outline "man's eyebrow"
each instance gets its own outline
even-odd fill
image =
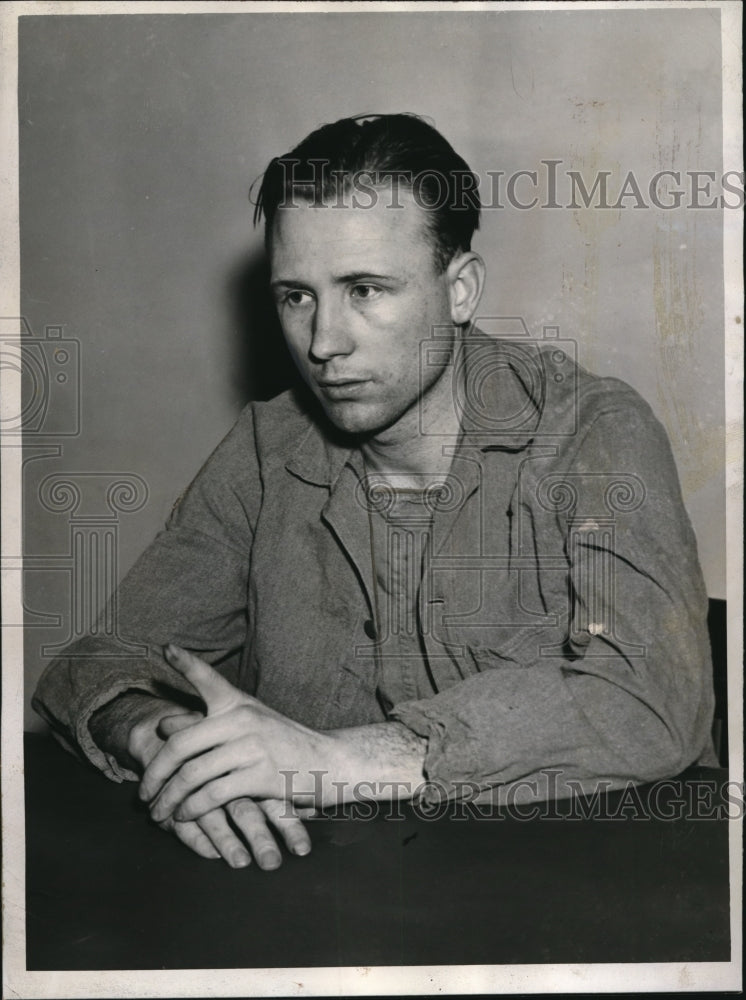
[[[399,275],[387,274],[368,271],[356,271],[340,275],[334,278],[334,282],[338,284],[345,284],[357,282],[376,281],[402,283],[404,279]]]
[[[405,280],[401,275],[387,274],[368,271],[355,271],[338,275],[333,278],[334,284],[349,284],[357,282],[371,282],[378,281],[398,284],[402,284]],[[301,279],[285,278],[277,278],[269,284],[272,289],[287,288],[296,288],[311,289],[311,285]]]
[[[297,279],[288,278],[286,279],[277,279],[270,282],[270,288],[274,289],[287,287],[290,288],[311,288],[304,282]]]

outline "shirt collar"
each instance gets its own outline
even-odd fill
[[[347,459],[356,446],[354,440],[340,432],[326,417],[317,402],[312,399],[312,406],[309,410],[310,423],[300,442],[286,464],[287,470],[307,482],[321,486],[331,486],[336,480]]]
[[[460,415],[461,430],[457,448],[513,451],[523,449],[533,440],[542,418],[546,378],[537,343],[527,338],[525,342],[490,337],[475,329],[461,340],[455,348],[454,368],[460,368],[465,374],[461,381],[454,380],[454,394]]]

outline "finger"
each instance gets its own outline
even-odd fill
[[[252,759],[241,756],[241,747],[230,744],[216,747],[212,750],[187,761],[173,773],[150,803],[151,815],[156,822],[162,821],[192,798],[196,798],[202,788],[206,787],[209,791],[198,799],[198,810],[193,809],[187,814],[179,814],[176,818],[180,820],[192,820],[238,796],[265,793],[264,789],[254,790],[252,783]],[[225,783],[220,799],[215,797],[216,788],[212,788],[223,775]]]
[[[158,726],[158,735],[164,739],[193,725],[204,718],[204,714],[197,712],[188,712],[175,715],[167,716],[161,719]]]
[[[196,820],[213,809],[226,806],[231,801],[237,798],[258,796],[262,798],[276,794],[274,789],[268,791],[265,787],[258,785],[250,770],[242,769],[209,782],[193,794],[186,797],[173,811],[174,818],[180,821]]]
[[[293,853],[299,856],[306,856],[311,851],[311,840],[309,835],[300,819],[289,809],[287,801],[276,799],[268,799],[259,803],[260,808],[282,836],[288,849]]]
[[[282,814],[288,818],[294,818],[302,820],[307,820],[318,816],[318,810],[312,806],[299,806],[290,801],[284,800],[277,800],[282,801],[283,805]],[[262,807],[264,802],[274,801],[271,799],[264,799],[259,803]]]
[[[169,819],[159,825],[168,832],[172,833],[194,852],[206,859],[216,859],[221,856],[208,837],[195,822],[179,823]]]
[[[225,811],[221,809],[217,809],[201,817],[198,824],[201,829],[209,838],[213,845],[228,864],[233,868],[242,868],[248,866],[251,862],[251,857],[239,838],[229,824]]]
[[[265,816],[256,803],[247,797],[233,800],[226,805],[226,810],[246,840],[259,867],[265,870],[274,870],[282,864],[282,856],[275,839],[269,830]]]
[[[139,791],[140,798],[145,801],[152,799],[158,792],[166,780],[184,764],[192,758],[214,748],[221,740],[223,730],[220,719],[204,718],[185,729],[170,736],[150,762],[143,775]]]
[[[169,663],[189,681],[205,702],[209,714],[218,714],[236,704],[238,690],[202,659],[179,647],[169,643],[164,649],[164,653]]]

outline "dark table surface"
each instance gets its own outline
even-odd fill
[[[568,803],[543,818],[523,819],[503,811],[488,818],[446,816],[433,821],[402,805],[403,818],[326,818],[309,821],[314,850],[306,858],[287,857],[277,871],[231,870],[221,861],[203,861],[151,823],[136,801],[134,784],[115,785],[67,754],[45,735],[26,737],[27,967],[31,970],[133,969],[622,962],[729,961],[728,822],[722,807],[725,772],[699,769],[665,785],[605,796],[584,819],[575,802],[574,817],[563,815]]]

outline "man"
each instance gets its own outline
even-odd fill
[[[260,193],[273,294],[285,338],[305,386],[247,408],[119,589],[119,633],[148,648],[143,657],[126,656],[113,638],[92,635],[49,666],[36,691],[35,706],[67,744],[77,747],[112,779],[137,779],[153,818],[201,855],[273,869],[282,860],[273,829],[295,853],[306,854],[311,844],[302,821],[315,808],[363,797],[459,796],[478,789],[502,802],[512,794],[554,795],[670,776],[696,761],[711,762],[712,696],[704,588],[666,434],[638,395],[618,380],[595,378],[574,364],[561,344],[492,340],[474,325],[485,268],[470,242],[480,218],[475,176],[440,134],[415,116],[392,115],[343,120],[320,129],[267,168]]]

